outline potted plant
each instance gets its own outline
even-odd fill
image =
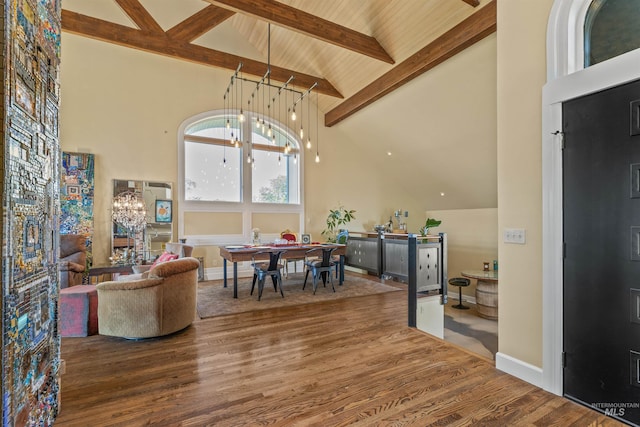
[[[330,209],[329,213],[326,220],[326,229],[322,231],[322,235],[326,238],[327,242],[335,242],[337,233],[340,229],[340,226],[344,225],[348,223],[353,219],[355,219],[355,210],[348,210],[342,205],[335,209]]]
[[[424,226],[420,228],[420,232],[422,236],[427,236],[428,232],[430,228],[434,228],[440,225],[442,221],[430,218],[429,217],[426,221]]]

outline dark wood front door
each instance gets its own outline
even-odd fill
[[[640,426],[640,80],[567,102],[563,106],[564,149],[563,154],[563,219],[565,251],[563,295],[564,325],[564,393],[568,397],[615,417]]]

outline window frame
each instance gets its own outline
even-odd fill
[[[242,193],[240,202],[189,200],[185,200],[185,139],[185,133],[188,128],[199,121],[212,117],[238,113],[237,111],[216,109],[200,113],[184,120],[179,127],[177,136],[178,160],[178,180],[177,184],[178,204],[178,233],[181,238],[187,238],[195,244],[210,245],[216,245],[222,243],[240,243],[250,241],[252,225],[251,218],[253,213],[298,213],[300,218],[300,231],[304,230],[304,215],[305,209],[304,186],[304,152],[301,142],[295,133],[284,124],[271,118],[270,122],[286,135],[288,139],[297,145],[297,159],[299,191],[298,203],[269,203],[252,201],[252,167],[247,167],[246,156],[246,142],[240,147],[241,153],[241,178]],[[184,232],[184,212],[218,212],[241,213],[243,218],[243,231],[241,235],[192,235],[186,236]],[[247,119],[244,124],[243,132],[253,133],[252,127],[254,112],[243,111]],[[253,144],[250,145],[253,150]]]

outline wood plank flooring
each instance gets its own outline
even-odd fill
[[[407,326],[407,292],[392,293],[199,320],[182,332],[163,338],[135,341],[99,336],[62,339],[62,357],[66,363],[66,373],[62,377],[62,407],[55,426],[347,426],[446,426],[480,425],[513,426],[616,426],[621,424],[594,411],[544,391],[495,369],[492,362]]]

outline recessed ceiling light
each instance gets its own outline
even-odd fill
[[[388,153],[387,151],[387,155],[390,156],[393,154],[389,151]]]
[[[441,196],[445,196],[445,193],[443,192],[440,193]]]

